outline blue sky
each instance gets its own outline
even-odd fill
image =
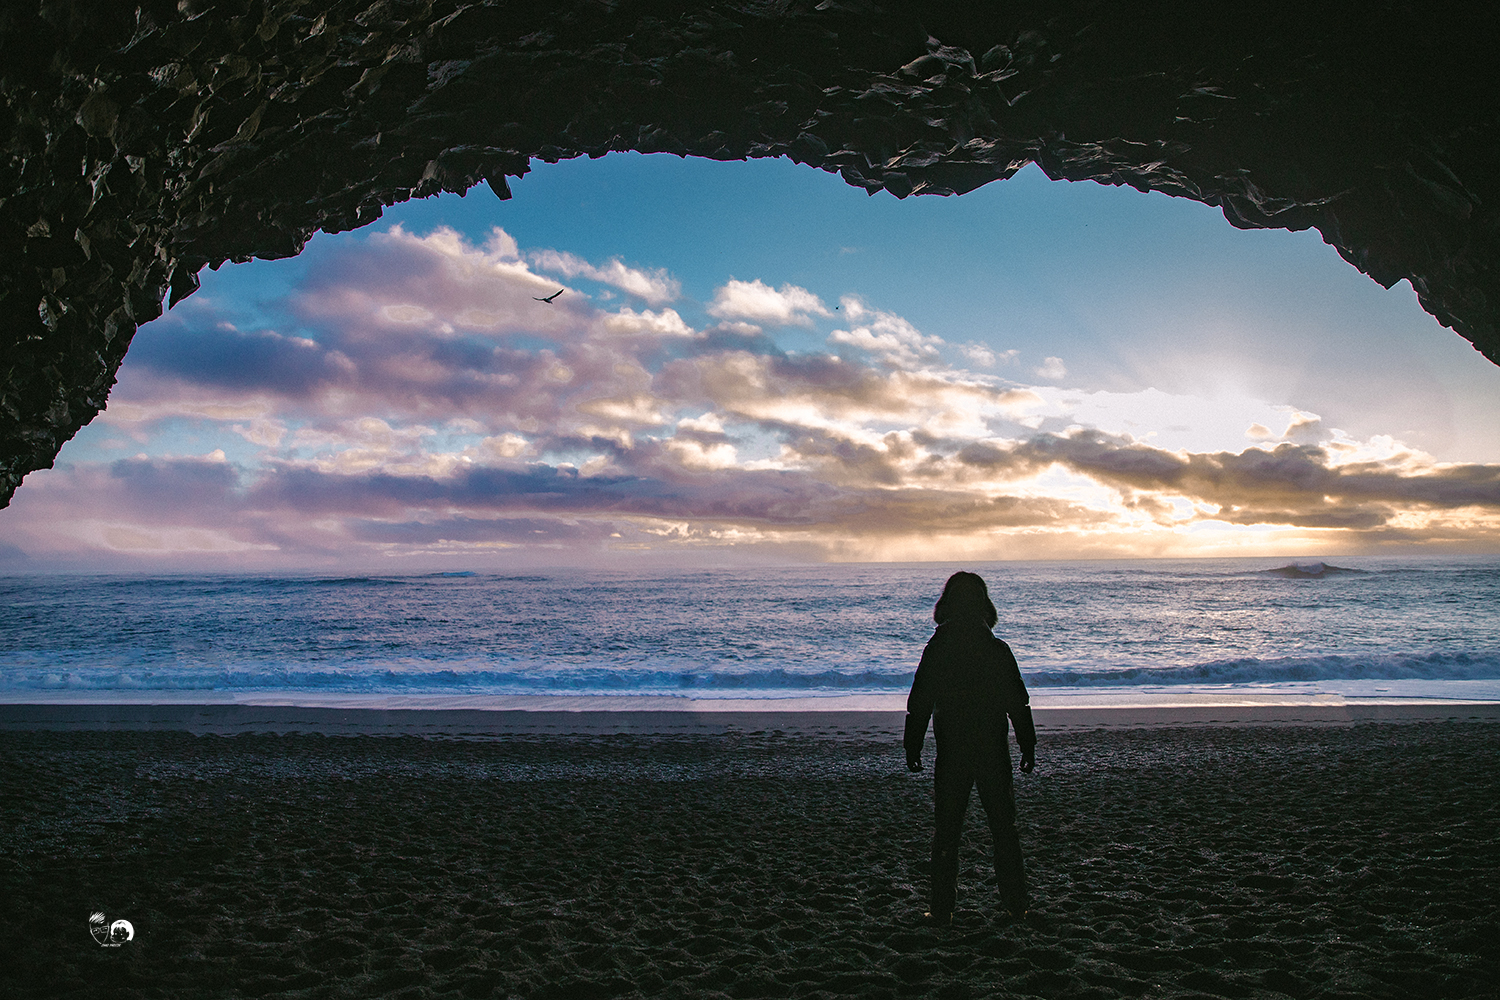
[[[1049,182],[1036,168],[958,198],[868,196],[834,176],[783,161],[723,163],[636,154],[535,166],[503,203],[487,189],[397,206],[371,228],[314,239],[301,257],[205,271],[202,291],[138,334],[107,412],[62,450],[57,470],[32,474],[0,519],[0,541],[31,560],[66,565],[184,565],[228,558],[247,566],[316,566],[395,559],[403,565],[759,559],[1003,558],[1493,550],[1500,446],[1500,371],[1421,311],[1405,283],[1386,291],[1346,264],[1314,232],[1236,231],[1208,206],[1122,188]],[[565,286],[554,304],[533,301]]]

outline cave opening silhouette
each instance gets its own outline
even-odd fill
[[[28,471],[50,466],[60,446],[102,409],[136,328],[196,289],[203,266],[297,254],[312,234],[356,229],[405,199],[485,185],[502,199],[534,163],[627,150],[732,159],[784,156],[895,196],[962,194],[1036,162],[1052,179],[1091,180],[1184,196],[1216,207],[1237,227],[1314,228],[1348,261],[1385,286],[1409,280],[1425,310],[1500,362],[1500,179],[1493,156],[1500,106],[1487,69],[1496,28],[1439,6],[1279,4],[1232,11],[1174,2],[1127,9],[1100,2],[974,6],[847,0],[701,3],[613,2],[514,3],[362,0],[307,7],[292,0],[151,0],[132,6],[90,0],[12,5],[0,18],[0,130],[7,152],[0,164],[0,499],[7,501]]]

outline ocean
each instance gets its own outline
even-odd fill
[[[0,702],[227,701],[270,704],[527,706],[539,698],[587,699],[589,707],[634,706],[644,698],[704,706],[791,699],[814,705],[899,708],[932,627],[931,609],[952,566],[847,564],[710,571],[475,573],[337,576],[0,576]],[[1321,701],[1500,700],[1500,558],[1352,558],[1323,562],[1258,559],[966,564],[986,578],[1001,618],[996,633],[1012,644],[1035,705],[1160,705],[1214,702],[1296,704]]]

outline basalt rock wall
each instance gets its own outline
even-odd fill
[[[196,288],[202,266],[296,254],[313,233],[358,228],[398,201],[484,184],[502,199],[531,163],[626,149],[728,159],[782,155],[839,174],[852,185],[896,194],[961,194],[1036,162],[1051,176],[1152,189],[1218,206],[1237,227],[1315,228],[1352,264],[1386,286],[1407,278],[1430,313],[1500,362],[1499,92],[1489,73],[1498,23],[1434,4],[1123,4],[1082,0],[1047,4],[907,3],[876,0],[734,0],[694,3],[570,0],[539,2],[236,0],[13,0],[0,8],[0,492],[6,502],[27,471],[49,466],[61,445],[102,408],[136,327]]]

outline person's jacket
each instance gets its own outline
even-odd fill
[[[1015,727],[1017,741],[1024,754],[1034,751],[1036,735],[1027,692],[1012,650],[977,617],[963,617],[941,623],[925,648],[909,695],[904,740],[908,760],[919,757],[930,718],[941,749],[946,737],[961,740],[997,731],[1002,747],[1008,735],[1007,718]]]

